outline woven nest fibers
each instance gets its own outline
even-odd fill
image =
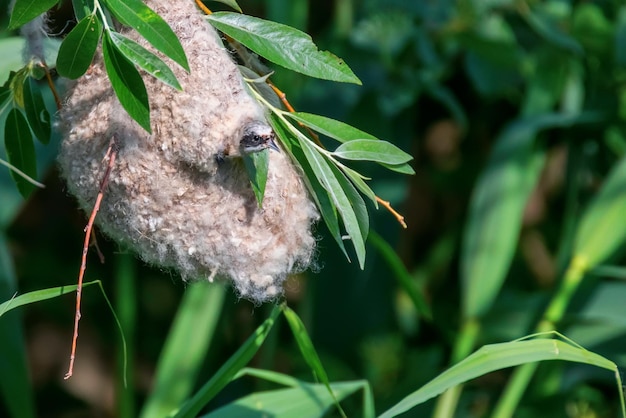
[[[309,198],[299,173],[284,152],[270,151],[269,171],[262,210],[258,206],[242,161],[237,155],[245,127],[267,125],[263,109],[248,93],[238,69],[213,28],[205,20],[192,1],[155,1],[147,3],[167,21],[179,38],[189,59],[190,73],[169,62],[183,88],[181,93],[146,75],[144,79],[150,99],[152,134],[148,133],[129,117],[116,98],[105,73],[102,59],[97,57],[92,69],[70,89],[60,115],[60,126],[64,133],[59,162],[70,192],[76,196],[81,207],[88,212],[92,211],[108,162],[107,150],[113,138],[118,150],[96,221],[103,232],[121,244],[134,250],[148,263],[178,271],[184,279],[223,277],[230,279],[239,294],[257,303],[273,299],[282,294],[282,284],[288,274],[305,268],[310,264],[315,244],[310,226],[319,218],[316,208]],[[136,35],[125,34],[141,43]],[[226,153],[230,158],[215,158]]]

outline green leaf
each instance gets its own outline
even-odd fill
[[[122,23],[133,28],[158,50],[179,64],[189,72],[189,65],[184,51],[177,36],[163,19],[140,0],[104,0],[107,9]]]
[[[380,418],[389,418],[399,415],[455,386],[493,371],[524,364],[548,360],[562,360],[592,365],[615,372],[620,392],[621,385],[616,364],[597,354],[559,340],[551,339],[535,339],[537,340],[516,341],[485,346],[444,372],[416,391],[412,393],[378,417]]]
[[[113,42],[117,48],[127,59],[140,67],[154,77],[166,84],[178,90],[183,90],[172,70],[158,57],[137,43],[119,33],[111,31],[109,34]]]
[[[343,60],[326,51],[319,51],[309,35],[289,26],[245,15],[229,12],[216,12],[206,17],[216,28],[265,58],[288,69],[313,77],[335,81],[362,84]]]
[[[75,16],[78,21],[82,20],[86,17],[93,14],[95,7],[94,0],[72,0],[72,4]]]
[[[225,4],[232,8],[240,13],[243,13],[242,9],[240,7],[236,1],[237,0],[213,0],[224,4]]]
[[[59,75],[71,79],[77,79],[85,73],[91,64],[103,29],[100,20],[94,15],[89,15],[81,20],[64,39],[60,46],[56,64]]]
[[[189,399],[175,415],[176,418],[192,418],[197,416],[199,411],[224,388],[247,363],[251,360],[265,340],[281,311],[279,307],[275,306],[270,315],[255,331],[223,365],[213,376],[209,381],[205,383],[197,393],[190,400]]]
[[[337,157],[350,160],[362,160],[379,162],[394,165],[405,163],[413,159],[411,155],[406,153],[390,143],[385,141],[365,139],[355,139],[344,143],[337,148],[333,153]]]
[[[49,142],[51,133],[51,124],[50,115],[45,106],[41,92],[36,80],[29,76],[25,81],[23,95],[24,93],[24,108],[29,125],[35,135],[43,144],[47,144]]]
[[[310,145],[308,140],[302,140],[300,143],[305,156],[318,180],[322,186],[328,193],[334,206],[338,210],[349,238],[352,242],[359,262],[359,266],[363,269],[365,260],[365,239],[361,229],[362,223],[353,206],[353,202],[346,196],[346,191],[341,185],[350,184],[343,174],[339,173],[345,182],[341,182],[333,170],[334,166],[329,165],[326,159],[315,149]],[[356,193],[359,198],[361,196]]]
[[[324,384],[313,384],[299,380],[297,384],[290,388],[284,388],[254,393],[238,399],[207,414],[201,418],[213,418],[242,417],[242,411],[246,411],[247,416],[253,417],[314,418],[323,417],[336,404],[335,397],[340,401],[361,390],[366,388],[366,382],[362,381],[330,383],[333,397]],[[363,417],[374,418],[373,408],[371,414],[364,414]]]
[[[4,132],[5,138],[5,147],[9,163],[30,177],[35,178],[37,174],[35,152],[32,135],[25,117],[19,109],[14,108],[9,111],[6,119]],[[11,170],[11,175],[20,193],[24,198],[28,197],[35,187],[20,175]]]
[[[368,238],[371,244],[377,249],[389,266],[400,287],[404,290],[411,300],[417,312],[426,318],[432,321],[432,313],[430,308],[422,294],[417,287],[416,281],[411,275],[395,250],[375,231],[371,231]]]
[[[168,416],[182,404],[188,398],[196,384],[196,380],[214,336],[215,329],[219,320],[225,294],[224,286],[206,281],[200,281],[192,284],[187,288],[158,361],[153,389],[141,412],[140,417],[163,417]],[[202,327],[197,326],[202,323]]]
[[[295,164],[299,165],[302,169],[304,173],[303,179],[312,197],[315,202],[330,233],[345,256],[349,261],[349,257],[344,244],[339,226],[339,222],[336,210],[332,203],[328,193],[318,180],[306,158],[299,147],[293,145],[296,140],[291,140],[291,132],[285,129],[281,121],[273,113],[270,118],[270,122],[274,131]]]
[[[412,168],[410,164],[407,163],[396,165],[387,164],[383,163],[378,163],[382,166],[392,171],[394,171],[403,174],[414,175],[415,173],[414,169]]]
[[[319,115],[301,112],[292,112],[285,115],[289,117],[319,133],[323,134],[340,142],[344,142],[359,139],[367,139],[375,140],[379,139],[370,134],[353,127],[343,122]]]
[[[626,187],[626,155],[613,167],[602,187],[588,207],[583,216],[576,234],[573,252],[574,260],[578,260],[584,269],[593,268],[615,252],[626,240],[626,222],[624,222],[624,214],[626,214],[626,195],[624,191]]]
[[[248,174],[252,188],[258,203],[259,208],[262,208],[263,199],[264,195],[268,172],[269,164],[269,148],[261,151],[243,155],[244,165]]]
[[[303,323],[297,314],[287,306],[283,306],[283,313],[290,327],[295,340],[303,357],[317,379],[321,381],[335,402],[335,404],[340,411],[343,412],[341,407],[330,385],[327,374],[321,362],[313,344],[309,336]]]
[[[549,128],[569,126],[591,120],[588,115],[580,116],[556,113],[544,113],[520,119],[509,125],[498,138],[487,165],[479,179],[471,199],[469,213],[462,244],[461,267],[463,290],[463,313],[466,318],[481,316],[490,308],[498,293],[507,274],[517,243],[522,221],[522,214],[528,198],[539,176],[543,164],[544,154],[543,149],[535,145],[535,137],[539,131]]]
[[[151,132],[150,125],[150,115],[148,97],[146,89],[141,76],[132,63],[127,60],[115,47],[107,32],[104,37],[103,46],[103,54],[105,66],[111,84],[120,102],[129,115],[143,127],[146,131]]]
[[[23,315],[15,314],[4,316],[0,321],[0,366],[2,373],[0,380],[0,396],[3,400],[3,409],[9,417],[32,418],[36,417],[33,385],[31,381],[27,359],[28,352],[24,338]],[[17,278],[15,272],[12,255],[10,252],[8,243],[4,233],[0,233],[0,300],[5,300],[11,298],[17,286]],[[8,200],[3,193],[3,204]],[[6,310],[0,309],[0,314]]]
[[[58,0],[16,0],[12,11],[10,17],[9,25],[8,29],[11,30],[15,29],[21,26],[49,10],[60,1]]]
[[[17,308],[21,306],[50,299],[76,291],[78,285],[69,285],[57,287],[34,291],[21,295],[4,302],[5,303],[0,304],[0,317],[10,310]],[[99,279],[94,281],[83,283],[83,288],[100,283]]]

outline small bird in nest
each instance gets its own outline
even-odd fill
[[[254,121],[249,123],[244,127],[242,137],[239,144],[239,155],[233,154],[226,151],[221,151],[214,157],[218,164],[224,163],[226,157],[242,156],[262,151],[266,149],[271,149],[279,152],[280,151],[275,141],[275,135],[271,127],[266,123],[259,121]]]

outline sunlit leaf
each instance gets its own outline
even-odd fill
[[[71,79],[77,79],[85,73],[91,64],[103,29],[100,20],[94,15],[89,15],[80,21],[65,38],[61,44],[57,58],[57,71],[62,76]]]
[[[365,139],[357,139],[343,143],[332,154],[343,159],[373,161],[393,165],[403,164],[413,159],[411,155],[406,153],[390,143],[385,141]]]
[[[208,381],[204,384],[192,398],[187,401],[175,415],[176,418],[192,418],[196,417],[203,407],[221,391],[252,358],[257,352],[273,327],[275,322],[282,310],[276,305],[270,315]]]
[[[614,166],[602,187],[589,206],[582,218],[576,236],[573,251],[574,256],[584,264],[584,268],[593,268],[621,247],[626,239],[626,223],[623,216],[626,212],[626,195],[624,191],[626,187],[626,157],[622,157],[620,161]]]
[[[49,142],[51,133],[51,120],[50,115],[46,107],[39,87],[36,81],[32,77],[28,77],[24,84],[24,108],[30,127],[36,136],[42,143],[46,144]]]
[[[19,109],[14,108],[9,111],[6,119],[4,132],[5,138],[5,145],[8,161],[15,167],[30,177],[35,178],[37,174],[35,152],[32,135],[25,117]],[[11,171],[11,175],[20,193],[24,198],[28,197],[35,187],[21,176],[13,171]]]
[[[15,297],[0,304],[0,317],[7,312],[21,306],[58,297],[65,294],[71,293],[76,291],[78,285],[68,285],[66,286],[62,286],[29,292]],[[99,283],[101,282],[97,280],[95,281],[83,283],[83,288]]]
[[[301,112],[293,112],[285,115],[308,127],[317,132],[341,142],[344,142],[359,139],[365,139],[375,140],[379,139],[370,134],[353,127],[350,125],[334,119],[318,115]]]
[[[148,97],[146,89],[142,79],[139,73],[131,62],[126,59],[115,47],[107,33],[103,39],[103,54],[106,71],[112,86],[120,102],[129,115],[143,127],[146,131],[151,132],[150,125],[150,117]]]
[[[21,26],[47,11],[59,2],[59,0],[16,0],[10,16],[9,26],[8,29],[11,30],[15,29]]]
[[[158,57],[137,43],[119,33],[110,31],[109,34],[114,44],[117,48],[127,59],[140,67],[154,77],[166,84],[178,90],[183,90],[172,70]]]
[[[365,239],[361,228],[362,224],[353,207],[353,202],[346,196],[346,192],[333,170],[334,166],[331,167],[324,157],[310,145],[308,141],[300,141],[302,149],[315,175],[320,183],[328,193],[335,207],[340,215],[349,238],[352,242],[359,262],[359,266],[363,269],[365,260]],[[348,181],[344,178],[347,183]]]
[[[158,361],[152,390],[139,416],[147,418],[168,416],[182,404],[190,395],[197,384],[197,376],[206,357],[207,351],[215,337],[215,331],[219,321],[224,299],[226,293],[224,286],[206,281],[199,281],[188,286],[177,312]],[[199,329],[198,324],[203,324]]]
[[[290,137],[291,133],[286,130],[279,119],[272,114],[270,120],[272,127],[278,138],[285,147],[290,156],[302,169],[305,175],[303,179],[330,233],[345,256],[349,259],[344,243],[339,225],[339,220],[336,208],[333,205],[328,193],[319,182],[306,158],[298,146],[293,146]]]
[[[254,17],[230,12],[217,12],[207,16],[213,26],[265,58],[288,69],[313,77],[335,81],[362,84],[344,61],[327,51],[319,51],[309,35],[294,28],[279,23],[268,21]]]
[[[158,50],[179,64],[189,72],[189,65],[184,51],[177,36],[163,19],[140,0],[103,0],[108,10],[122,23],[133,28]]]
[[[416,391],[412,393],[378,417],[380,418],[389,418],[399,415],[455,386],[496,370],[534,362],[549,360],[562,360],[587,364],[606,369],[618,373],[616,364],[597,354],[559,340],[551,339],[538,339],[527,341],[516,341],[485,346],[444,372]],[[621,391],[620,384],[617,389]]]

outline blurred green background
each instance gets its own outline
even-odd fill
[[[239,1],[245,13],[294,26],[309,33],[319,47],[342,57],[362,81],[364,86],[345,85],[312,79],[277,68],[273,79],[296,109],[342,120],[391,142],[414,155],[415,176],[403,176],[370,166],[357,167],[372,177],[371,188],[404,215],[409,228],[403,229],[387,211],[370,207],[372,228],[365,271],[347,262],[321,224],[315,230],[319,238],[316,269],[288,280],[284,298],[304,321],[331,381],[367,378],[373,390],[377,411],[385,410],[482,345],[519,338],[532,332],[563,277],[576,244],[575,232],[582,214],[626,149],[626,6],[622,0],[585,1],[561,0],[341,0],[312,2],[308,0]],[[19,352],[26,353],[28,374],[33,392],[30,402],[38,417],[133,416],[133,408],[120,412],[119,334],[107,304],[94,286],[84,291],[76,373],[69,381],[61,380],[68,363],[75,304],[72,294],[7,313],[0,321],[0,327],[24,326],[9,334],[18,337],[3,341],[0,375],[19,365]],[[86,219],[59,179],[53,160],[60,140],[56,136],[48,146],[38,146],[39,177],[47,186],[23,201],[4,167],[0,167],[0,301],[8,300],[12,294],[76,283]],[[151,389],[157,361],[186,286],[175,274],[146,266],[98,233],[98,243],[107,260],[101,264],[94,250],[89,256],[86,280],[100,279],[124,323],[131,356],[132,378],[129,405],[142,405]],[[591,270],[577,288],[557,328],[567,336],[624,367],[626,271],[620,266],[626,212],[613,218],[618,242],[603,261],[612,268]],[[517,410],[518,417],[617,417],[618,398],[611,373],[581,365],[553,362],[540,365]],[[267,316],[271,306],[256,307],[227,290],[198,379],[205,382]],[[310,372],[285,324],[278,324],[251,365],[311,380]],[[510,376],[510,369],[486,375],[465,385],[454,416],[488,417]],[[7,1],[0,1],[0,83],[22,64],[18,34],[7,32]],[[208,409],[268,386],[260,380],[244,379],[225,387]],[[50,15],[51,33],[67,33],[68,3]],[[423,295],[433,313],[430,319],[419,314],[409,294],[412,288]],[[436,400],[414,408],[407,416],[432,416]],[[360,416],[358,399],[343,404],[349,416]],[[473,338],[463,338],[473,320],[480,324]],[[6,400],[0,403],[0,417],[10,414]],[[395,250],[390,254],[380,250],[386,241]]]

